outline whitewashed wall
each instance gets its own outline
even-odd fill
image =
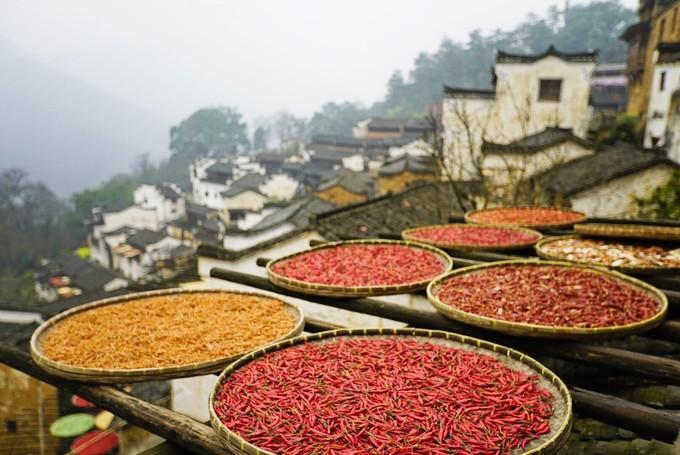
[[[271,176],[264,184],[259,187],[260,192],[274,200],[290,201],[295,195],[299,186],[299,182],[286,174],[280,173]]]
[[[448,96],[443,101],[443,121],[445,142],[453,157],[451,164],[455,176],[465,179],[474,178],[476,174],[472,162],[481,152],[483,137],[488,141],[503,144],[540,131],[550,126],[556,126],[573,129],[575,135],[585,137],[591,111],[589,105],[590,83],[595,64],[587,62],[570,63],[552,56],[530,64],[507,63],[497,64],[495,70],[497,77],[496,94],[494,99],[463,98]],[[561,98],[559,102],[538,101],[540,79],[562,79]],[[470,138],[466,133],[462,116],[469,126]],[[520,117],[527,113],[530,121],[520,121]]]
[[[182,218],[186,215],[186,208],[184,199],[180,197],[174,201],[165,198],[155,185],[142,184],[136,189],[133,196],[135,204],[147,209],[156,209],[158,221],[162,223],[167,223],[174,220]]]
[[[264,231],[249,235],[240,235],[228,234],[224,236],[223,243],[224,248],[236,251],[240,251],[269,240],[283,235],[292,231],[297,227],[290,223],[284,223],[280,225]]]
[[[639,172],[615,179],[574,195],[570,199],[572,209],[585,212],[588,216],[599,217],[617,217],[625,215],[631,215],[634,208],[634,198],[648,198],[656,188],[665,184],[674,170],[668,165],[659,165]]]
[[[519,170],[514,177],[528,178],[541,173],[557,165],[561,165],[579,158],[595,154],[594,150],[573,142],[567,142],[533,153],[486,153],[484,161],[484,171],[494,184],[501,185],[511,182],[511,172]]]
[[[672,93],[680,87],[680,65],[676,64],[659,64],[655,66],[653,76],[649,97],[649,103],[647,111],[647,121],[646,125],[643,145],[646,147],[653,147],[652,137],[660,138],[656,145],[661,146],[665,145],[665,137],[668,124],[669,109]],[[666,72],[664,90],[660,90],[660,84],[661,74]]]
[[[245,191],[232,197],[228,197],[220,196],[221,203],[219,207],[220,210],[228,210],[235,209],[257,211],[262,210],[267,200],[265,196],[253,191]]]

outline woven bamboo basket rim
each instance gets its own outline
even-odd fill
[[[467,223],[478,224],[493,224],[499,226],[519,226],[534,229],[551,229],[571,226],[586,221],[588,217],[582,212],[563,208],[547,206],[516,205],[518,206],[495,207],[469,211],[465,213],[464,218]],[[573,221],[567,222],[541,223],[488,223],[475,220],[471,218],[476,214],[484,212],[497,211],[506,209],[547,209],[569,213],[578,214],[579,218]]]
[[[584,223],[583,223],[575,226],[574,229],[577,233],[596,237],[641,239],[667,241],[680,241],[680,227],[670,226],[643,225],[631,224]]]
[[[640,333],[651,329],[661,324],[665,318],[668,310],[668,301],[666,296],[656,288],[642,281],[615,271],[597,267],[593,267],[562,261],[550,261],[535,259],[526,260],[518,259],[485,263],[457,269],[439,277],[431,282],[427,290],[428,298],[434,307],[445,316],[461,322],[499,332],[523,336],[546,338],[602,338]],[[476,272],[480,270],[506,266],[508,265],[525,265],[544,266],[548,265],[569,268],[576,268],[615,279],[620,283],[634,286],[644,291],[658,302],[658,311],[653,317],[640,321],[623,325],[588,328],[561,326],[551,326],[540,324],[508,321],[463,311],[445,303],[438,296],[440,286],[450,277]]]
[[[557,417],[562,419],[559,428],[548,438],[538,446],[521,453],[525,455],[546,455],[556,453],[565,443],[570,433],[573,415],[571,395],[567,387],[557,375],[532,357],[510,348],[483,340],[455,333],[435,330],[403,328],[399,329],[379,328],[375,329],[341,329],[300,336],[269,345],[245,355],[228,366],[220,375],[210,394],[209,403],[210,423],[228,448],[234,453],[250,455],[277,455],[269,451],[260,448],[248,442],[238,434],[232,431],[221,422],[214,409],[217,396],[222,385],[234,372],[248,363],[265,355],[285,348],[309,342],[345,336],[367,337],[372,336],[404,336],[445,339],[460,344],[478,348],[501,361],[508,367],[512,367],[516,362],[531,369],[553,385],[561,396],[554,396],[553,400],[564,400],[564,413]]]
[[[402,231],[401,235],[405,240],[427,244],[446,250],[473,251],[506,251],[522,249],[534,246],[539,241],[544,237],[539,231],[518,226],[506,225],[466,223],[449,223],[445,224],[426,225],[408,229]],[[523,233],[534,236],[533,240],[525,242],[500,245],[477,245],[434,241],[417,237],[412,235],[420,230],[431,228],[439,228],[452,227],[467,229],[481,228],[482,229],[500,229]]]
[[[625,273],[638,274],[644,274],[665,273],[669,272],[680,271],[680,267],[645,266],[618,266],[610,265],[600,262],[595,262],[584,260],[573,260],[548,253],[543,250],[544,246],[551,242],[567,239],[582,239],[583,236],[575,234],[544,238],[535,245],[536,252],[540,257],[548,260],[570,262],[570,263],[593,266],[617,271]]]
[[[360,297],[399,294],[412,292],[426,288],[427,284],[435,277],[410,283],[395,285],[344,286],[322,284],[304,281],[286,277],[273,271],[272,267],[278,263],[318,250],[349,245],[398,245],[427,251],[434,254],[443,264],[442,274],[448,271],[452,268],[452,260],[446,252],[440,249],[420,242],[380,239],[363,239],[359,240],[341,241],[327,243],[271,260],[267,263],[266,268],[270,281],[277,286],[305,294],[339,298],[348,297]]]
[[[288,312],[294,314],[296,319],[295,326],[287,333],[271,342],[278,341],[296,336],[302,332],[304,325],[304,316],[300,307],[295,303],[263,293],[223,289],[189,289],[173,288],[128,294],[121,296],[104,299],[78,306],[54,316],[39,326],[32,335],[30,342],[30,352],[35,363],[45,370],[57,376],[78,381],[101,383],[137,382],[195,376],[199,374],[206,374],[220,371],[223,367],[247,352],[247,351],[206,361],[167,367],[123,369],[107,368],[90,368],[75,366],[52,360],[43,354],[41,347],[41,337],[48,331],[66,319],[73,315],[108,305],[129,303],[145,298],[189,294],[232,294],[260,297],[282,302]]]

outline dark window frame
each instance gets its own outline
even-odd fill
[[[18,431],[18,424],[16,420],[5,420],[5,426],[7,433],[17,433]]]
[[[659,34],[659,41],[661,41],[663,39],[665,30],[665,26],[666,22],[665,18],[660,21]]]
[[[666,82],[666,71],[661,71],[660,75],[659,86],[659,92],[663,92],[665,90]]]
[[[563,79],[539,79],[539,88],[538,101],[543,102],[560,102],[561,98]]]

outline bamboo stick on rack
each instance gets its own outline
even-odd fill
[[[266,278],[225,269],[213,268],[210,273],[212,277],[250,286],[264,290],[294,297],[329,306],[403,322],[415,327],[445,330],[485,339],[521,350],[567,359],[609,368],[615,368],[674,383],[680,385],[680,361],[604,346],[580,342],[539,340],[511,337],[460,323],[446,318],[435,311],[418,310],[402,305],[377,299],[346,299],[322,297],[303,294],[278,287],[270,283]]]
[[[11,348],[0,344],[0,362],[40,380],[59,388],[65,389],[86,399],[122,418],[130,423],[145,429],[164,438],[193,453],[208,454],[225,454],[225,448],[212,428],[195,420],[173,411],[150,403],[130,395],[113,386],[101,385],[90,385],[62,379],[51,375],[40,368],[33,362],[29,355],[15,348]]]

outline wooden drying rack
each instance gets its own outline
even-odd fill
[[[641,353],[594,343],[527,339],[507,336],[462,324],[444,317],[433,309],[421,310],[375,298],[353,299],[338,299],[305,295],[274,286],[266,278],[215,267],[210,273],[212,277],[324,305],[402,322],[411,327],[445,330],[485,339],[533,354],[568,360],[584,365],[622,371],[668,384],[680,385],[680,361],[665,357]],[[221,454],[226,450],[211,427],[181,414],[129,395],[117,386],[84,384],[59,378],[40,369],[31,359],[28,352],[0,344],[0,362],[42,381],[81,396],[133,424],[165,438],[170,443],[150,452],[157,453],[173,453],[173,446],[195,453],[208,454]],[[642,436],[669,442],[674,441],[680,431],[680,415],[665,410],[642,405],[620,398],[572,386],[571,391],[576,412],[634,432]],[[680,276],[647,276],[642,279],[660,288],[668,296],[670,317],[663,325],[644,336],[680,343],[680,319],[672,319],[680,316]],[[453,258],[454,268],[490,261],[529,257],[529,252],[511,254],[465,252],[455,254]],[[335,329],[340,327],[306,317],[305,331],[312,332]],[[259,258],[258,265],[266,264],[266,258]],[[395,238],[392,233],[380,237]]]

